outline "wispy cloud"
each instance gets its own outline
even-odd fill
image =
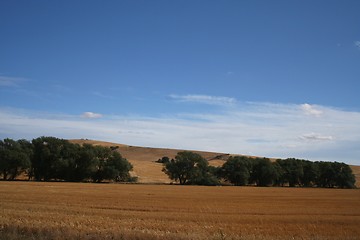
[[[330,136],[323,135],[315,133],[308,133],[310,134],[305,134],[300,137],[302,139],[306,140],[323,141],[329,141],[334,140],[334,137]]]
[[[0,76],[0,86],[11,87],[16,87],[20,86],[20,84],[26,81],[28,81],[27,79],[19,77],[12,77],[4,76]]]
[[[91,112],[85,112],[81,115],[83,118],[92,119],[102,118],[103,116],[102,114]]]
[[[355,41],[354,44],[360,51],[360,41]]]
[[[168,96],[174,100],[181,102],[191,102],[207,104],[212,105],[232,105],[236,103],[236,99],[234,98],[218,96],[200,95],[180,95],[172,94]]]
[[[94,91],[96,92],[91,93],[94,95],[101,98],[108,99],[114,99],[114,97],[110,95],[104,94],[100,92]]]
[[[230,108],[220,113],[213,112],[208,114],[178,114],[152,118],[145,116],[103,116],[95,121],[89,121],[85,118],[101,117],[101,114],[90,112],[84,114],[85,119],[75,115],[60,115],[26,112],[14,109],[0,109],[0,138],[32,138],[44,135],[54,136],[64,138],[84,138],[97,139],[133,145],[200,150],[245,154],[270,157],[294,157],[315,160],[343,161],[354,164],[360,165],[360,124],[360,112],[350,112],[317,105],[313,106],[315,110],[321,109],[322,114],[309,115],[304,114],[303,105],[260,103],[242,103],[241,106]]]

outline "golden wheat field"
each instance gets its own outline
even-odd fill
[[[183,186],[175,185],[114,184],[69,183],[49,182],[0,182],[0,239],[360,239],[360,190],[297,188],[222,187]]]

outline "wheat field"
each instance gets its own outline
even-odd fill
[[[214,187],[167,185],[122,184],[61,183],[57,182],[0,182],[0,239],[193,239],[360,239],[360,191],[355,189],[350,190],[338,189],[236,187]]]

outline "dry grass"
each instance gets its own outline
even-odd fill
[[[360,166],[356,166],[352,165],[349,167],[351,167],[354,175],[355,175],[356,181],[356,187],[359,188],[360,188]]]
[[[133,176],[137,176],[140,183],[169,183],[170,181],[167,175],[161,171],[163,166],[155,161],[162,157],[167,156],[170,158],[174,158],[178,152],[184,150],[174,149],[154,148],[146,147],[130,146],[126,145],[100,141],[90,140],[69,140],[73,143],[82,144],[86,143],[89,144],[104,146],[107,147],[114,146],[118,146],[118,150],[122,156],[129,160],[134,166],[134,170],[132,173]],[[216,156],[225,155],[221,153],[198,151],[193,151],[200,154],[206,159],[215,162],[225,162],[222,160],[213,160]],[[218,165],[220,163],[215,163]]]
[[[142,185],[67,183],[20,182],[0,182],[0,239],[360,239],[360,190],[296,188],[220,187],[210,187],[167,185]]]

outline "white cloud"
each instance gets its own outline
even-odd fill
[[[4,76],[0,76],[0,86],[11,87],[18,87],[22,82],[27,81],[27,79],[18,77],[12,77]]]
[[[309,134],[304,134],[299,138],[306,140],[324,141],[329,141],[334,140],[334,137],[330,136],[323,135],[314,133],[307,133]]]
[[[232,105],[236,103],[236,99],[234,98],[225,97],[219,96],[199,95],[178,95],[173,94],[169,95],[169,97],[177,101],[184,102],[191,102],[202,103],[212,105]]]
[[[322,114],[316,117],[315,121],[309,121],[309,116],[305,114],[302,105],[293,105],[264,103],[243,103],[242,105],[219,113],[200,114],[196,115],[188,114],[175,115],[152,118],[144,116],[105,116],[95,121],[88,121],[75,115],[59,115],[19,111],[15,109],[0,109],[0,138],[25,138],[30,139],[40,136],[46,135],[64,138],[83,138],[96,139],[133,145],[182,149],[214,151],[218,152],[246,154],[269,157],[292,157],[317,160],[343,161],[349,163],[360,165],[360,124],[360,112],[349,112],[322,106],[316,106],[316,110],[321,109]],[[96,116],[96,113],[87,113],[86,116]]]
[[[360,41],[355,41],[354,44],[360,51]]]
[[[306,103],[301,105],[301,108],[306,115],[311,115],[317,117],[321,116],[324,113],[320,110],[316,109],[316,107],[312,105]]]
[[[91,112],[84,112],[82,115],[83,118],[94,119],[101,118],[103,117],[102,114]]]

